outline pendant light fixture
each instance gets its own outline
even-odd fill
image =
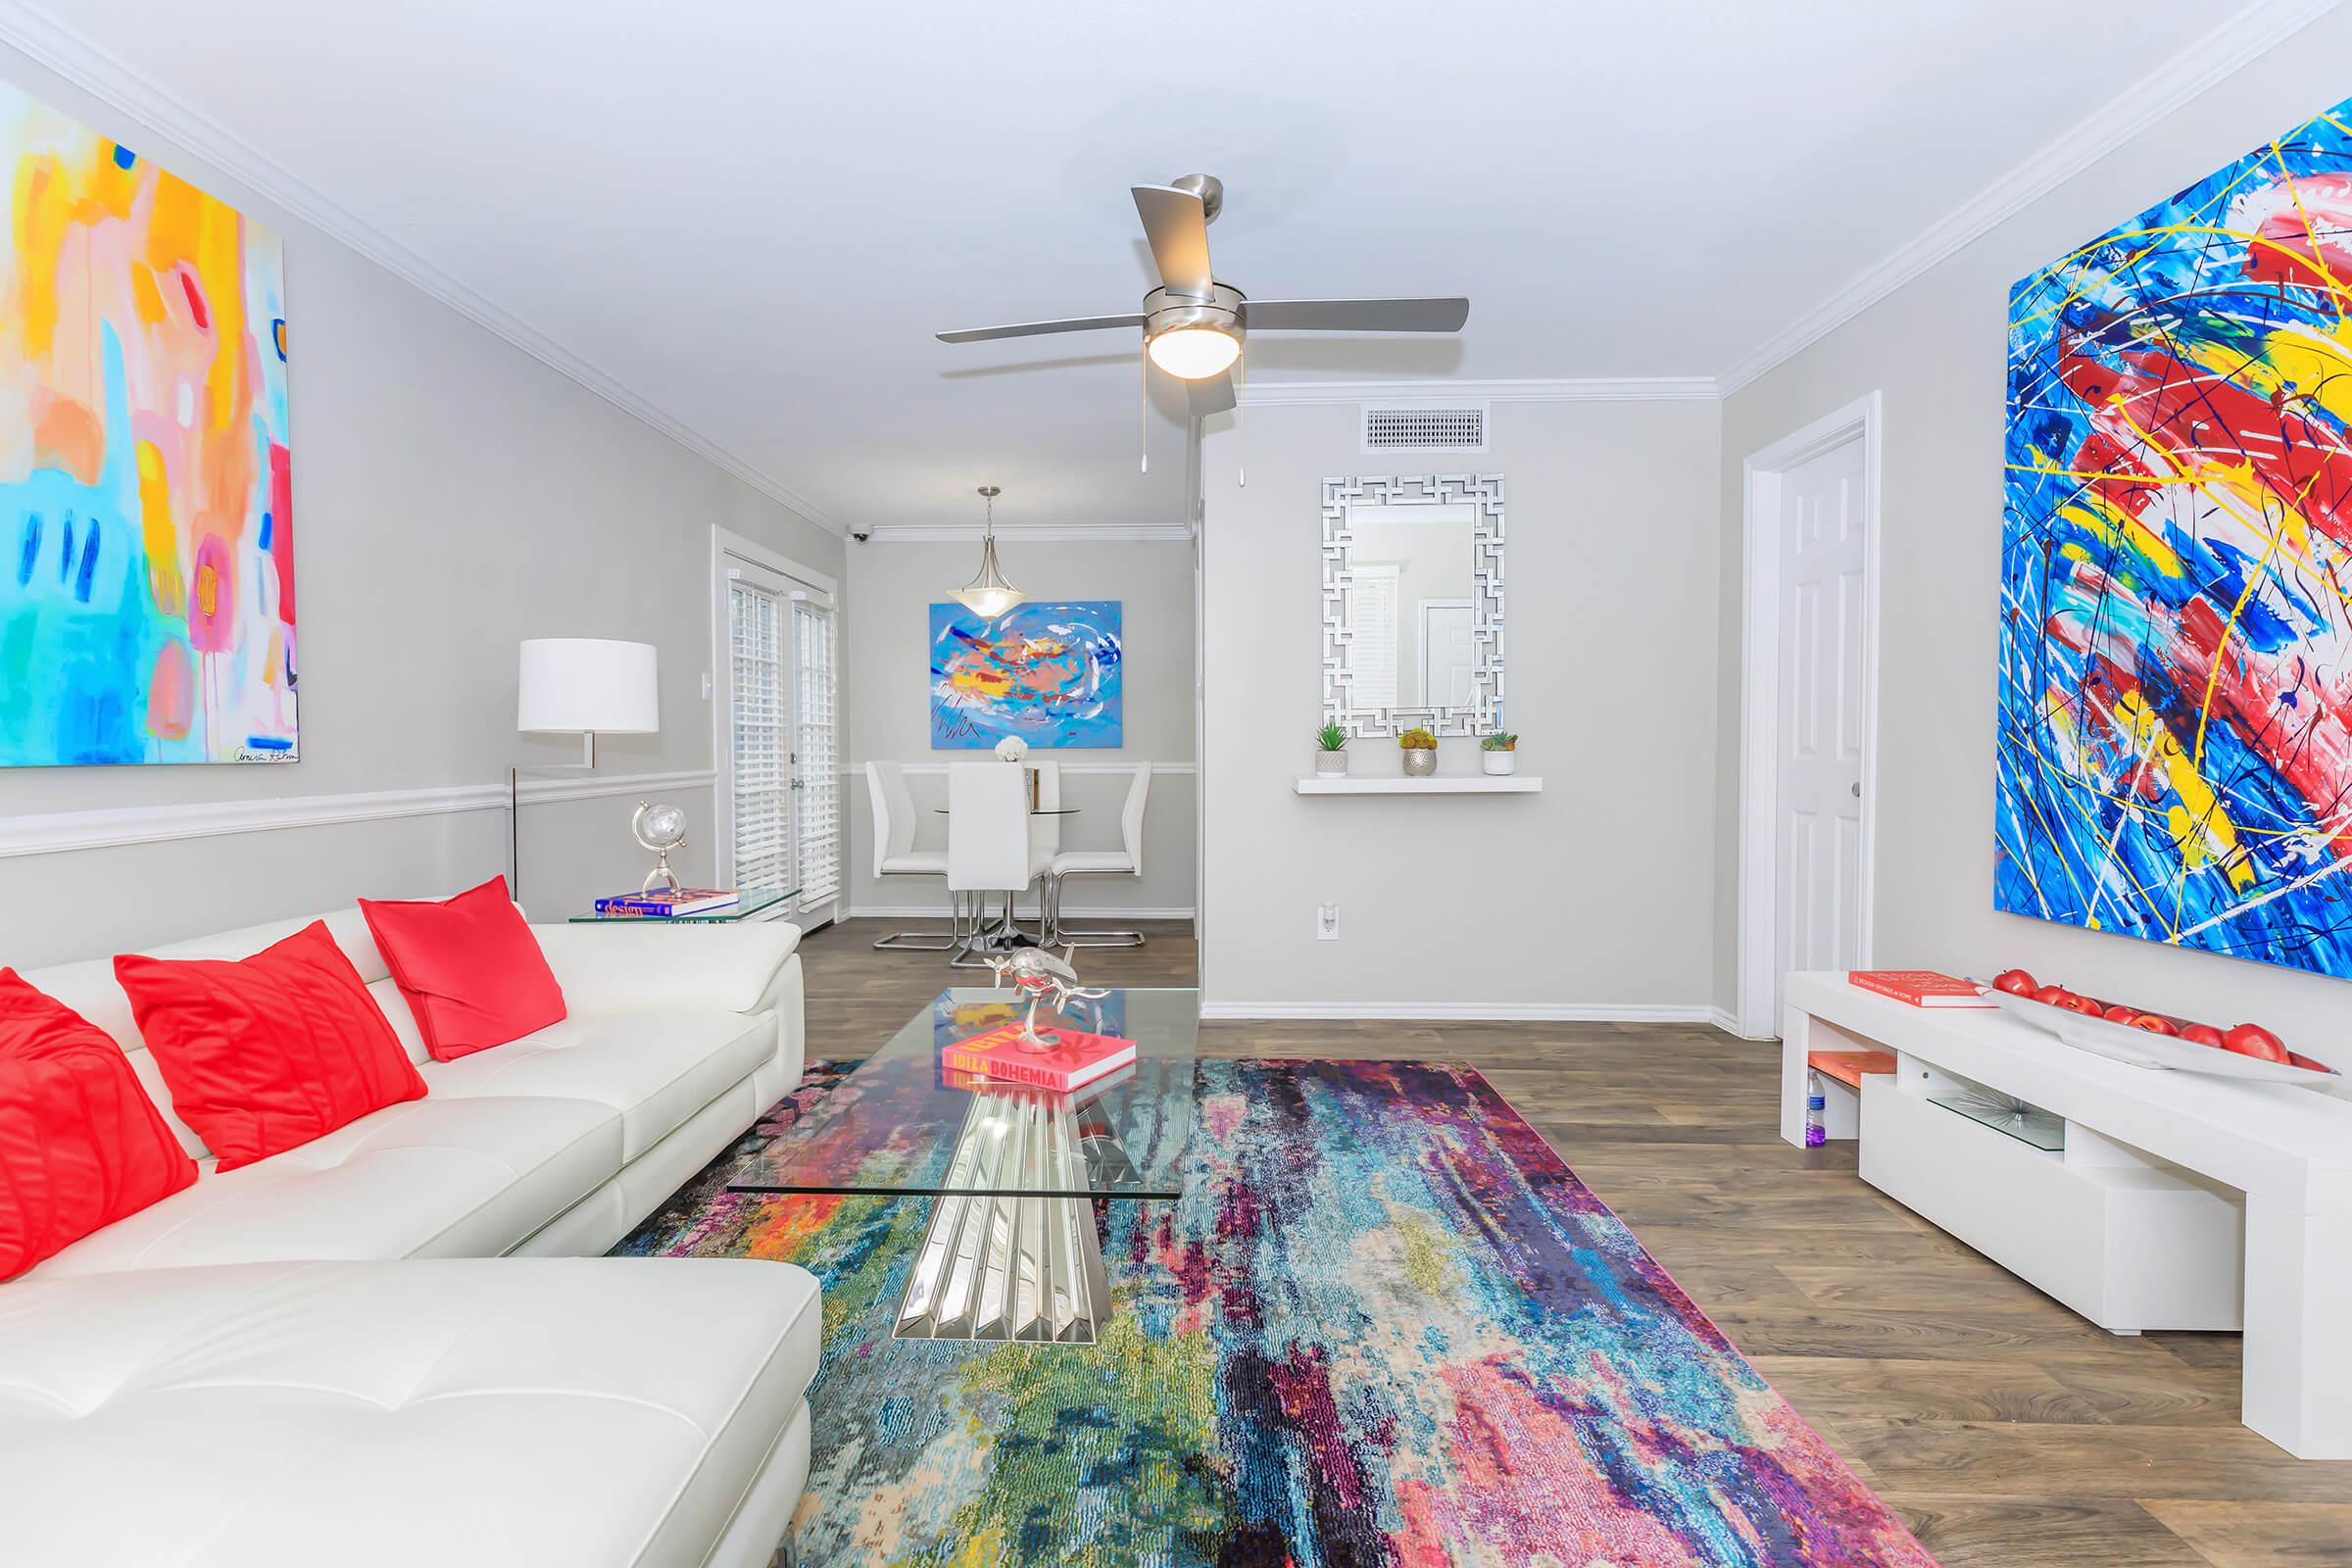
[[[1002,491],[997,485],[983,485],[977,491],[986,500],[987,510],[982,560],[979,572],[971,582],[954,592],[952,596],[984,619],[993,619],[1024,602],[1028,596],[1005,579],[999,565],[993,532],[993,501]]]

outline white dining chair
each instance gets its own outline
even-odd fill
[[[872,872],[878,882],[893,876],[948,876],[948,855],[943,851],[916,851],[914,846],[919,820],[901,763],[869,760],[865,767],[871,805],[873,848]],[[896,932],[874,942],[873,948],[908,951],[950,951],[957,945],[959,930],[952,904],[950,932],[944,935],[913,931]]]
[[[1122,849],[1107,851],[1075,850],[1058,853],[1051,860],[1047,894],[1049,916],[1047,924],[1048,942],[1067,948],[1092,947],[1135,947],[1145,944],[1145,933],[1135,929],[1114,929],[1079,932],[1065,932],[1060,925],[1061,889],[1069,876],[1123,875],[1141,878],[1144,866],[1143,829],[1152,777],[1152,763],[1138,762],[1121,814]]]
[[[1013,901],[1050,869],[1053,858],[1032,843],[1026,779],[1022,767],[999,762],[950,764],[948,879],[950,890],[959,901],[969,898],[974,907],[951,964],[957,967],[983,967],[985,960],[974,955],[983,945],[1011,937]],[[1006,901],[1004,919],[992,929],[985,915],[988,896],[1002,893]]]

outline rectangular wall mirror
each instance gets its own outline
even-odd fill
[[[1323,486],[1323,668],[1326,716],[1355,737],[1392,736],[1418,726],[1442,735],[1489,734],[1499,726],[1503,684],[1503,483],[1501,475],[1329,478]]]

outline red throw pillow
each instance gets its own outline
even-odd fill
[[[360,902],[360,907],[435,1060],[448,1061],[526,1036],[566,1017],[564,995],[543,953],[500,877],[443,902]]]
[[[0,1279],[20,1273],[77,1240],[186,1187],[196,1179],[197,1167],[149,1099],[121,1048],[101,1030],[8,968],[0,968]]]
[[[365,985],[320,921],[243,960],[171,960],[119,955],[113,965],[181,1118],[200,1136],[224,1172],[309,1142],[382,1106],[422,1097],[427,1090]]]

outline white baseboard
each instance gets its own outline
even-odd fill
[[[1067,919],[1093,921],[1121,918],[1157,921],[1194,919],[1195,911],[1192,907],[1123,907],[1084,906],[1066,902],[1061,912]],[[937,905],[909,906],[854,906],[848,912],[849,919],[908,919],[944,922],[948,917],[947,907]],[[1034,904],[1024,904],[1018,907],[1023,917],[1035,917]]]
[[[0,818],[0,858],[54,854],[216,836],[483,810],[506,811],[510,801],[507,781],[412,789],[159,805],[30,814]],[[525,805],[711,788],[716,778],[713,769],[694,771],[523,779],[519,792]]]
[[[1557,1003],[1203,1002],[1200,1012],[1203,1019],[1280,1020],[1285,1019],[1366,1020],[1710,1023],[1713,1009],[1704,1004]]]
[[[1775,1040],[1777,1036],[1768,1035],[1758,1036],[1744,1034],[1740,1028],[1737,1016],[1729,1009],[1721,1007],[1710,1008],[1708,1021],[1716,1028],[1739,1039],[1749,1041]]]

